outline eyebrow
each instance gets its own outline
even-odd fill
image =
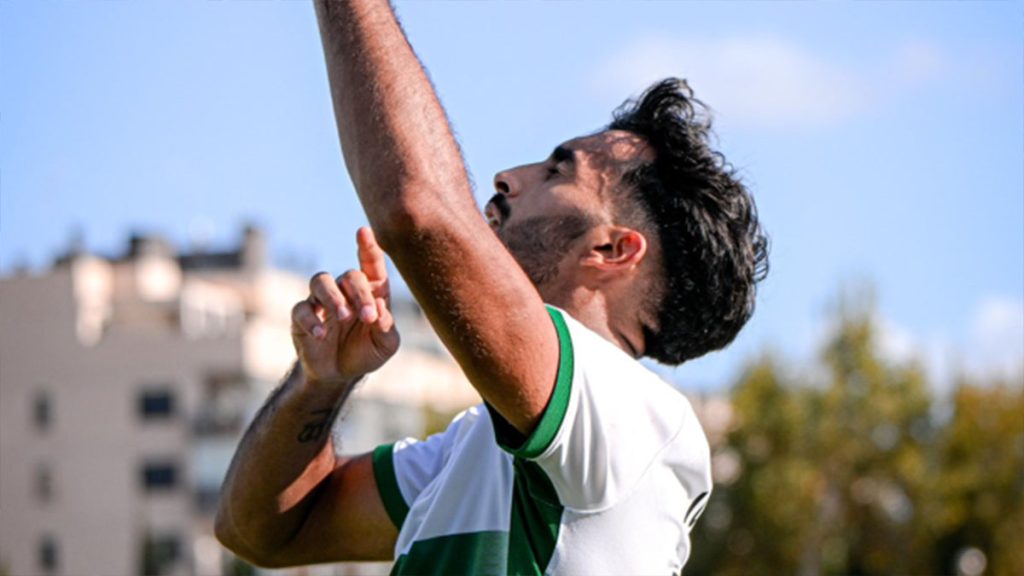
[[[551,155],[551,157],[556,164],[559,163],[564,162],[568,163],[573,168],[575,164],[575,156],[574,151],[561,145],[555,147]]]

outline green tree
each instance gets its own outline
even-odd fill
[[[923,372],[916,362],[892,363],[879,353],[879,334],[870,298],[858,297],[841,299],[833,318],[835,328],[823,349],[819,366],[796,373],[817,375],[797,378],[769,354],[750,364],[730,393],[734,420],[723,445],[712,447],[716,489],[692,537],[694,546],[686,574],[802,574],[971,574],[1024,575],[1024,549],[1018,544],[1024,531],[1024,366],[1019,377],[1002,382],[961,382],[950,400],[933,401]]]
[[[989,574],[1024,575],[1024,550],[1019,543],[1024,529],[1024,395],[1019,379],[1014,385],[1007,382],[983,387],[962,380],[953,397],[951,418],[937,439],[938,472],[934,488],[936,499],[931,520],[936,542],[936,559],[945,572],[954,572],[964,551],[973,548],[984,554]]]
[[[733,394],[734,426],[728,437],[727,445],[716,451],[715,463],[732,462],[741,472],[734,483],[718,486],[695,538],[695,554],[686,573],[745,574],[779,574],[781,569],[793,572],[800,564],[806,543],[812,539],[817,520],[813,512],[819,505],[823,487],[823,475],[806,455],[812,450],[814,425],[813,403],[809,391],[794,390],[771,357],[766,357],[751,366]]]
[[[822,538],[820,564],[825,574],[915,574],[935,572],[929,560],[927,532],[922,523],[922,505],[928,490],[928,447],[932,434],[930,423],[931,399],[922,370],[916,364],[894,365],[879,355],[878,332],[872,306],[857,303],[840,305],[838,328],[822,354],[829,378],[821,394],[821,415],[816,454],[811,454],[824,472],[826,488],[818,534]]]
[[[928,448],[933,434],[929,422],[931,400],[922,371],[914,364],[894,365],[879,355],[878,336],[869,297],[843,300],[835,311],[835,331],[822,352],[820,376],[802,382],[786,373],[775,359],[766,356],[751,365],[731,392],[734,420],[726,445],[715,449],[715,464],[734,459],[740,471],[735,481],[718,486],[695,537],[694,557],[687,573],[744,574],[881,574],[934,573],[928,530],[921,521],[928,489]]]

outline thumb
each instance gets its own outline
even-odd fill
[[[378,297],[375,299],[378,315],[378,320],[372,326],[373,331],[378,334],[386,334],[392,332],[395,326],[394,318],[384,298]]]

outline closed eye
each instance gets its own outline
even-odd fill
[[[564,146],[560,145],[555,147],[550,156],[548,161],[549,163],[545,171],[545,179],[550,179],[562,175],[565,170],[570,174],[574,171],[576,162],[575,155],[573,150]]]

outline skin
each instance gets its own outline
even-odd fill
[[[657,247],[639,231],[613,224],[612,209],[623,172],[653,155],[642,139],[625,132],[606,132],[567,141],[563,151],[545,160],[500,172],[495,178],[495,191],[505,198],[507,217],[490,202],[485,221],[476,207],[466,171],[441,106],[386,2],[371,0],[316,3],[344,159],[371,226],[357,233],[360,267],[334,279],[323,273],[310,280],[310,297],[293,307],[292,337],[298,356],[297,367],[268,401],[243,438],[225,481],[215,532],[224,545],[252,563],[275,567],[346,560],[391,559],[397,534],[381,502],[368,454],[336,458],[327,423],[337,413],[356,381],[384,364],[397,350],[399,339],[391,316],[384,252],[392,258],[437,332],[480,395],[525,437],[535,428],[553,390],[558,364],[558,341],[543,302],[557,305],[634,357],[643,353],[643,339],[637,294],[647,290]],[[517,225],[530,219],[580,213],[595,223],[571,243],[554,266],[558,273],[536,287],[504,245],[513,240]]]

